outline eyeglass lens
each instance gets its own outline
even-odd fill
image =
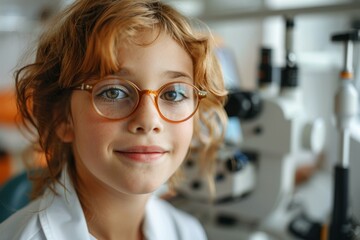
[[[105,117],[112,119],[119,119],[127,117],[134,112],[137,107],[141,97],[141,95],[147,92],[146,90],[142,91],[138,90],[136,86],[125,80],[113,79],[100,81],[94,86],[92,93],[93,101],[95,107],[99,113]],[[196,109],[198,102],[197,90],[191,85],[183,82],[174,82],[174,83],[163,85],[156,93],[155,102],[158,110],[162,117],[171,121],[180,121],[185,119],[192,115]]]

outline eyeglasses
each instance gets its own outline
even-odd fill
[[[76,90],[85,90],[92,94],[92,103],[94,108],[98,114],[108,119],[118,120],[125,119],[135,112],[143,95],[146,94],[153,95],[155,105],[160,116],[166,121],[174,123],[179,123],[185,121],[194,115],[199,105],[201,99],[205,98],[208,92],[200,90],[192,84],[184,82],[171,82],[164,85],[157,90],[140,90],[135,84],[130,81],[121,79],[115,77],[113,78],[107,78],[94,84],[88,84],[84,83],[73,89]]]

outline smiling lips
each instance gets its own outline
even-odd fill
[[[140,162],[151,162],[155,161],[163,156],[167,151],[160,147],[156,146],[136,146],[132,147],[117,151],[115,152],[133,161]]]

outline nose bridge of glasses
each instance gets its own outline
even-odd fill
[[[153,100],[155,100],[158,94],[158,91],[149,89],[146,89],[139,91],[139,93],[141,99],[143,95],[146,95],[153,96]]]
[[[145,90],[138,91],[139,95],[138,104],[139,105],[142,100],[143,102],[143,99],[142,99],[144,95],[149,95],[150,98],[158,111],[159,111],[157,104],[156,98],[158,94],[159,93],[155,90],[147,89],[143,89]],[[135,107],[138,108],[138,107],[139,106]]]
[[[138,100],[137,104],[133,112],[137,111],[137,110],[141,104],[140,102],[144,100],[144,99],[141,98],[145,95],[149,95],[150,98],[155,107],[157,112],[162,116],[162,113],[161,115],[160,110],[157,104],[157,102],[156,98],[158,94],[158,91],[156,90],[145,89],[143,90],[138,90],[139,97]]]

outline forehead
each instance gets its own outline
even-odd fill
[[[170,42],[172,46],[176,46],[176,48],[180,48],[187,53],[186,47],[173,37],[173,35],[164,30],[163,30],[158,27],[153,28],[145,28],[140,30],[134,31],[134,33],[129,35],[129,34],[124,35],[119,38],[121,38],[117,46],[118,54],[125,50],[132,49],[145,50],[153,47],[159,45],[159,41],[160,43],[168,46]],[[127,57],[125,56],[120,56],[121,57]]]
[[[175,72],[185,72],[188,76],[193,76],[193,62],[189,53],[176,41],[168,34],[162,32],[144,31],[142,35],[138,35],[135,39],[119,46],[117,55],[120,68],[118,72],[123,73],[134,73],[132,74],[151,73],[157,71],[161,73],[170,71]]]

